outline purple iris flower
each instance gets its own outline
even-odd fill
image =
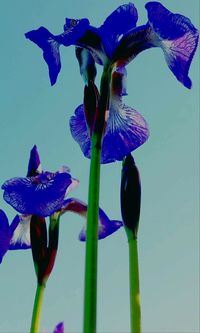
[[[61,323],[57,324],[53,332],[54,333],[64,333],[64,323],[63,322],[59,322]]]
[[[50,216],[61,208],[65,199],[65,197],[70,189],[78,184],[78,181],[72,178],[67,168],[63,168],[54,173],[47,171],[40,171],[40,166],[39,157],[36,146],[34,146],[31,152],[27,177],[18,177],[9,179],[1,186],[4,191],[4,200],[20,213],[28,215],[35,215],[43,217]]]
[[[115,70],[112,74],[109,108],[106,112],[105,123],[105,130],[102,143],[101,163],[110,163],[117,160],[121,160],[132,151],[136,149],[144,143],[145,143],[149,136],[149,131],[147,122],[145,120],[137,111],[123,103],[122,97],[127,94],[126,87],[126,71],[124,67],[122,67]],[[71,133],[74,139],[79,145],[85,157],[90,158],[91,156],[91,147],[90,132],[88,129],[86,118],[86,106],[83,104],[76,108],[74,115],[70,118],[70,127]]]
[[[137,27],[138,13],[133,3],[124,4],[111,13],[99,28],[92,26],[87,19],[71,19],[67,18],[64,27],[64,32],[59,35],[54,35],[43,27],[29,32],[24,35],[39,46],[43,51],[43,56],[48,66],[50,79],[52,86],[56,82],[61,66],[59,47],[73,45],[77,46],[76,53],[79,62],[81,74],[87,87],[94,83],[96,72],[95,62],[102,65],[106,68],[111,67],[110,94],[106,112],[105,131],[102,146],[102,152],[101,163],[107,163],[122,159],[145,142],[149,135],[148,125],[142,116],[132,108],[123,103],[122,98],[126,93],[126,71],[125,66],[141,52],[153,47],[160,47],[163,51],[166,62],[169,68],[178,80],[187,88],[191,88],[192,83],[188,75],[190,65],[198,43],[198,32],[189,19],[182,15],[172,13],[159,2],[148,2],[146,6],[148,17],[147,24]],[[79,145],[84,155],[90,159],[91,151],[90,136],[92,132],[91,128],[95,118],[95,111],[89,117],[85,103],[77,108],[70,121],[70,127],[72,135]]]
[[[45,28],[41,26],[38,30],[33,30],[25,34],[26,37],[38,45],[43,51],[44,58],[48,65],[51,84],[55,84],[58,75],[61,68],[59,49],[60,45],[66,46],[75,45],[89,50],[95,61],[103,65],[109,62],[113,63],[117,67],[126,65],[141,52],[152,47],[159,47],[163,50],[166,61],[170,69],[179,81],[184,84],[187,88],[191,88],[191,81],[188,76],[189,68],[198,43],[198,33],[196,29],[188,18],[182,15],[172,13],[159,2],[148,2],[145,6],[148,16],[148,20],[146,24],[138,27],[136,25],[138,18],[138,13],[133,3],[125,4],[117,8],[114,12],[110,14],[102,25],[98,28],[92,27],[87,19],[72,19],[66,18],[66,22],[64,26],[64,31],[59,35],[54,35]]]
[[[31,151],[28,167],[27,177],[21,178],[13,178],[5,182],[2,187],[4,190],[4,199],[14,208],[24,215],[19,216],[18,224],[12,233],[8,245],[9,249],[31,248],[30,233],[30,225],[32,215],[41,216],[51,216],[55,211],[62,215],[67,211],[79,214],[85,218],[87,217],[87,205],[83,202],[77,199],[73,198],[66,199],[66,196],[71,189],[78,185],[79,182],[75,179],[71,178],[68,167],[63,167],[56,173],[42,172],[39,155],[35,145]],[[123,225],[121,221],[110,220],[104,212],[100,208],[99,213],[99,239],[105,238],[119,229]],[[85,241],[85,227],[81,232],[79,238],[81,241]],[[63,175],[66,176],[58,180],[57,181],[56,176]]]
[[[17,227],[19,223],[20,219],[18,215],[17,214],[10,225],[9,225],[7,216],[6,215],[3,210],[0,209],[0,264],[2,261],[3,257],[8,250],[9,250],[10,242]]]

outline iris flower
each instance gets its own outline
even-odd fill
[[[74,198],[70,198],[66,199],[66,196],[71,189],[78,185],[78,181],[72,178],[67,167],[63,167],[55,173],[45,171],[44,173],[41,167],[39,155],[36,146],[34,146],[30,154],[27,177],[23,177],[13,178],[7,181],[2,185],[2,189],[4,189],[4,199],[15,209],[22,214],[19,219],[18,225],[15,228],[15,230],[10,238],[10,248],[26,248],[30,247],[30,230],[31,216],[34,215],[41,217],[49,216],[57,212],[61,215],[68,211],[78,214],[86,218],[87,214],[87,205],[83,202]],[[122,225],[122,221],[110,220],[103,211],[104,210],[99,209],[99,239],[105,238],[120,228]],[[85,226],[80,234],[79,239],[84,242],[85,239]],[[5,224],[5,218],[3,218],[2,229]]]
[[[96,28],[90,24],[88,19],[73,19],[67,18],[64,27],[64,31],[59,35],[54,35],[44,27],[29,32],[24,35],[38,45],[43,51],[43,56],[48,66],[51,85],[55,84],[56,80],[61,68],[61,62],[59,50],[60,46],[67,46],[74,45],[78,47],[82,50],[78,56],[80,65],[80,69],[86,85],[89,85],[95,78],[96,73],[95,62],[103,66],[112,68],[110,84],[110,97],[108,102],[105,120],[105,130],[102,148],[102,163],[112,162],[116,160],[121,160],[132,151],[144,143],[148,138],[149,133],[147,124],[142,116],[136,111],[123,103],[122,96],[126,94],[126,70],[125,66],[131,62],[139,53],[153,47],[158,47],[162,49],[167,64],[169,68],[175,76],[185,87],[190,88],[192,84],[188,74],[190,65],[196,49],[198,41],[198,31],[187,17],[179,14],[173,14],[159,2],[148,2],[145,6],[148,16],[148,20],[146,24],[137,27],[138,13],[133,3],[124,4],[111,13],[100,27]],[[84,105],[80,105],[76,110],[74,115],[70,121],[70,126],[73,137],[79,144],[85,156],[89,158],[91,153],[90,140],[91,127],[88,131],[88,119]]]

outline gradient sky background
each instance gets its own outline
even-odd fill
[[[142,324],[144,333],[199,333],[199,223],[199,139],[199,66],[197,53],[189,71],[193,82],[193,90],[188,90],[179,83],[168,69],[161,50],[153,49],[140,54],[128,67],[128,95],[125,99],[125,103],[133,107],[142,114],[149,123],[151,135],[147,143],[133,154],[140,170],[142,182],[142,206],[139,235],[139,251],[142,309]],[[93,25],[99,26],[107,16],[123,2],[111,0],[67,0],[20,1],[2,0],[1,5],[1,119],[0,146],[1,184],[7,179],[16,176],[25,176],[30,150],[37,143],[44,169],[55,171],[62,165],[68,165],[71,169],[72,175],[81,181],[80,186],[71,195],[87,202],[87,192],[89,161],[83,157],[78,145],[71,138],[68,122],[75,108],[83,101],[83,84],[74,52],[74,47],[61,48],[62,62],[62,69],[57,83],[54,87],[50,86],[47,68],[39,48],[24,38],[24,33],[43,25],[56,34],[61,32],[66,17],[80,18],[88,17]],[[79,232],[84,222],[81,218],[69,213],[62,218],[59,251],[55,267],[47,285],[41,323],[41,332],[52,332],[55,325],[64,319],[66,333],[81,332],[82,326],[84,261],[85,245],[77,240]],[[99,243],[98,302],[98,332],[105,333],[116,332],[124,333],[129,331],[129,316],[128,251],[124,230],[120,229],[117,233]],[[27,333],[29,329],[36,284],[36,280],[30,251],[8,252],[0,268],[0,333]],[[102,166],[100,205],[112,219],[120,219],[119,195],[121,163],[116,163]],[[162,4],[172,11],[188,16],[196,27],[199,22],[199,0],[183,0],[169,1],[163,0]],[[146,22],[145,0],[134,0],[139,13],[139,25]],[[11,221],[15,214],[14,210],[4,202],[1,192],[0,207],[5,210]]]

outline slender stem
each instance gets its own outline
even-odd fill
[[[87,222],[86,245],[85,272],[85,283],[84,306],[84,314],[83,333],[96,333],[96,312],[97,290],[97,263],[98,241],[98,223],[99,201],[100,170],[100,163],[101,149],[98,144],[98,136],[95,134],[93,134],[92,141],[92,152],[90,170],[89,192],[88,207]]]
[[[98,227],[99,205],[100,175],[101,147],[103,134],[105,123],[105,113],[108,107],[110,90],[110,84],[112,68],[108,63],[104,68],[101,80],[100,95],[98,106],[98,114],[94,126],[94,128],[91,140],[91,158],[89,184],[88,205],[87,221],[86,244],[85,271],[84,307],[83,333],[96,333],[96,318],[97,296],[97,268],[98,246]]]
[[[32,316],[31,326],[30,333],[37,333],[39,332],[39,328],[41,313],[43,298],[44,294],[45,286],[44,284],[38,284],[37,287],[36,291],[34,304]]]
[[[128,238],[129,254],[129,263],[130,295],[130,309],[131,333],[140,333],[141,331],[141,315],[140,298],[139,277],[139,271],[138,256],[137,243],[137,239],[134,237],[132,232],[130,230],[129,234],[127,231]]]

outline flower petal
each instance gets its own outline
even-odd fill
[[[130,30],[135,27],[138,19],[138,15],[137,10],[134,5],[133,3],[128,3],[120,6],[114,11],[110,14],[104,22],[99,29],[102,32],[100,33],[105,35],[105,38],[109,38],[111,43],[117,43],[119,37]]]
[[[64,333],[64,324],[65,323],[61,322],[58,324],[57,325],[54,330],[53,333]]]
[[[143,51],[152,47],[161,47],[164,53],[165,59],[169,68],[181,83],[188,88],[191,88],[191,81],[188,76],[189,68],[198,43],[198,31],[187,17],[179,14],[173,14],[158,2],[150,2],[145,5],[148,13],[149,22],[145,25],[133,29],[123,36],[123,37],[120,41],[115,53],[113,56],[113,62],[116,62],[122,65],[126,65],[138,54]]]
[[[191,22],[188,18],[182,15],[178,14],[173,14],[168,10],[161,4],[157,2],[150,2],[145,5],[148,12],[149,23],[151,27],[155,33],[155,38],[159,39],[159,45],[163,49],[166,61],[170,69],[176,77],[182,84],[188,88],[191,88],[192,83],[188,75],[189,68],[196,49],[198,42],[198,32]]]
[[[105,213],[100,207],[99,209],[99,213],[98,232],[98,239],[102,239],[105,238],[113,233],[119,229],[123,224],[121,221],[111,220],[108,217]],[[79,200],[74,198],[71,198],[66,200],[61,212],[62,214],[66,212],[66,211],[70,211],[75,213],[85,218],[86,220],[87,214],[87,205],[83,202]],[[79,235],[79,240],[81,241],[85,241],[86,239],[86,224],[81,231]]]
[[[20,217],[20,221],[14,232],[10,242],[9,250],[11,250],[26,249],[31,248],[30,233],[30,227],[31,215],[21,215]]]
[[[2,261],[2,259],[6,252],[8,251],[9,247],[10,240],[13,234],[13,233],[19,222],[19,216],[17,215],[13,220],[10,226],[9,228],[9,226],[7,217],[3,210],[0,210],[0,264]]]
[[[51,85],[53,85],[56,83],[57,77],[60,71],[61,67],[60,55],[59,48],[60,45],[55,36],[49,32],[46,28],[42,27],[38,28],[40,29],[30,31],[25,34],[25,37],[38,45],[43,51],[43,57],[46,62],[48,66]]]
[[[110,105],[108,118],[107,125],[103,141],[102,148],[102,154],[101,159],[102,163],[108,163],[113,162],[117,160],[123,160],[123,158],[131,152],[136,149],[140,146],[148,139],[149,135],[148,125],[143,117],[136,111],[130,107],[124,104],[120,101],[113,100]]]
[[[3,210],[0,209],[0,232],[5,231],[3,230],[8,230],[9,228],[9,224],[8,219],[6,215]]]
[[[37,174],[42,172],[42,170],[40,160],[39,154],[36,145],[35,144],[30,153],[30,155],[28,167],[27,177],[36,176]]]
[[[117,160],[121,160],[132,151],[136,149],[144,143],[148,139],[149,135],[148,125],[145,120],[138,112],[122,103],[121,99],[116,99],[112,98],[108,114],[108,118],[107,125],[103,140],[102,147],[101,163],[109,163],[113,162]],[[82,151],[85,157],[90,158],[91,154],[91,144],[87,129],[84,113],[83,105],[80,105],[75,111],[74,117],[73,115],[70,120],[70,125],[71,133],[75,141],[79,144]]]
[[[82,76],[85,83],[86,84],[88,85],[89,81],[94,81],[97,73],[94,59],[91,53],[91,52],[86,49],[78,47],[76,47],[76,56],[78,60],[80,68],[80,73]]]
[[[83,105],[79,105],[76,109],[74,115],[70,118],[70,122],[69,123],[72,136],[77,143],[79,144],[82,151],[85,157],[90,158],[91,152],[91,148],[90,137],[88,133],[85,117],[84,111],[84,107]]]
[[[4,189],[4,197],[5,201],[18,211],[23,214],[28,214],[42,216],[49,216],[59,209],[62,205],[68,187],[72,182],[70,174],[66,173],[58,173],[54,174],[46,172],[35,177],[27,178],[13,178],[7,181],[2,185],[2,189]]]
[[[77,41],[82,37],[89,26],[89,20],[85,18],[81,19],[76,19],[66,18],[65,21],[64,29],[64,33],[62,34],[57,36],[61,44],[65,45],[63,46],[77,45]]]

